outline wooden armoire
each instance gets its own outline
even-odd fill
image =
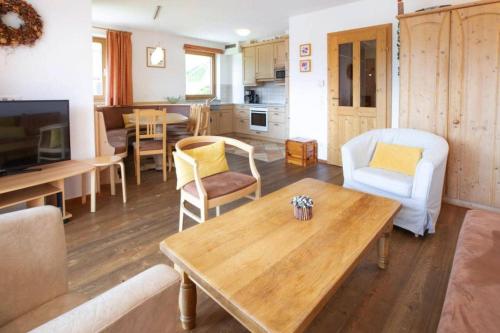
[[[471,207],[500,209],[500,1],[479,1],[473,3],[442,8],[426,12],[421,12],[400,16],[400,104],[399,127],[420,129],[436,133],[446,138],[450,146],[445,194],[445,200],[462,206]]]

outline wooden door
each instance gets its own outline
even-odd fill
[[[267,44],[256,46],[256,78],[263,80],[270,80],[274,79],[274,45],[271,43]]]
[[[244,85],[256,85],[256,47],[245,47],[243,50],[243,77]]]
[[[288,55],[287,44],[285,41],[281,41],[274,44],[274,64],[276,68],[285,68],[288,60]]]
[[[391,24],[328,34],[329,96],[328,156],[328,163],[342,166],[340,150],[343,144],[352,138],[372,129],[390,127],[391,69],[391,37],[392,31]]]
[[[448,79],[450,32],[450,11],[404,18],[400,19],[400,96],[399,127],[419,129],[435,133],[443,137],[447,137],[448,89]]]
[[[500,93],[500,2],[489,4],[456,9],[451,12],[450,70],[448,140],[451,148],[448,168],[447,197],[453,199],[474,204],[500,208],[500,121],[499,117]]]

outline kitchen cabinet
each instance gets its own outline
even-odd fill
[[[435,133],[443,137],[448,141],[450,148],[448,160],[445,190],[445,199],[451,203],[473,208],[490,207],[496,209],[500,208],[500,129],[497,120],[500,116],[498,96],[500,85],[498,66],[500,55],[500,2],[485,3],[475,2],[417,14],[400,16],[401,35],[400,126],[420,129]]]
[[[270,122],[269,125],[269,136],[275,139],[279,139],[282,140],[286,139],[287,135],[286,134],[286,127],[284,123],[280,123]]]
[[[243,82],[245,86],[255,86],[260,82],[271,81],[275,81],[275,69],[279,69],[288,68],[288,39],[277,39],[275,40],[252,44],[243,47]]]
[[[274,80],[274,44],[265,44],[263,45],[256,46],[256,72],[255,76],[257,80]]]
[[[286,41],[280,41],[282,42],[275,43],[274,46],[274,64],[275,68],[283,68],[287,67],[288,57],[288,42]]]
[[[243,50],[243,81],[244,85],[249,86],[256,86],[256,47],[245,47]]]
[[[231,110],[227,111],[220,111],[219,116],[219,134],[227,134],[233,132],[233,112],[234,111]]]
[[[250,128],[250,107],[243,105],[237,105],[234,110],[233,125],[233,130],[235,133],[242,134],[255,138],[261,138],[262,140],[279,141],[285,140],[288,136],[288,119],[286,109],[284,106],[265,106],[268,110],[268,131],[265,132],[252,130]]]
[[[211,116],[210,131],[211,135],[219,135],[228,134],[233,132],[233,105],[225,105],[223,106],[219,106],[216,111],[212,110],[211,112]]]

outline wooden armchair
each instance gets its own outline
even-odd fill
[[[208,209],[216,208],[216,215],[220,216],[220,206],[239,199],[245,197],[255,200],[259,199],[261,195],[261,179],[254,160],[254,147],[245,143],[232,138],[213,136],[198,136],[184,139],[179,141],[175,146],[176,150],[174,153],[176,157],[181,159],[187,163],[193,168],[194,180],[185,185],[181,188],[180,205],[179,231],[183,231],[183,219],[185,214],[199,223],[205,222],[208,215]],[[249,156],[249,164],[252,176],[232,171],[228,171],[202,178],[200,177],[199,166],[199,162],[183,151],[214,143],[220,141],[224,141],[224,143],[243,150],[247,152]],[[200,209],[200,216],[196,215],[187,209],[183,203],[186,201]],[[255,193],[253,197],[249,195]]]
[[[137,109],[134,110],[136,121],[136,140],[134,143],[134,156],[137,184],[140,185],[141,181],[141,177],[140,160],[141,156],[145,156],[162,155],[162,161],[163,181],[167,181],[167,128],[166,109],[163,110]]]

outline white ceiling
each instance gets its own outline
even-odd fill
[[[225,43],[276,36],[288,32],[288,17],[296,15],[322,9],[345,3],[353,2],[357,0],[92,0],[92,14],[94,24],[107,26],[147,30],[162,30],[180,35]],[[246,28],[251,30],[250,36],[244,38],[239,36],[234,31],[239,28]],[[159,22],[152,19],[157,5],[162,5]]]

